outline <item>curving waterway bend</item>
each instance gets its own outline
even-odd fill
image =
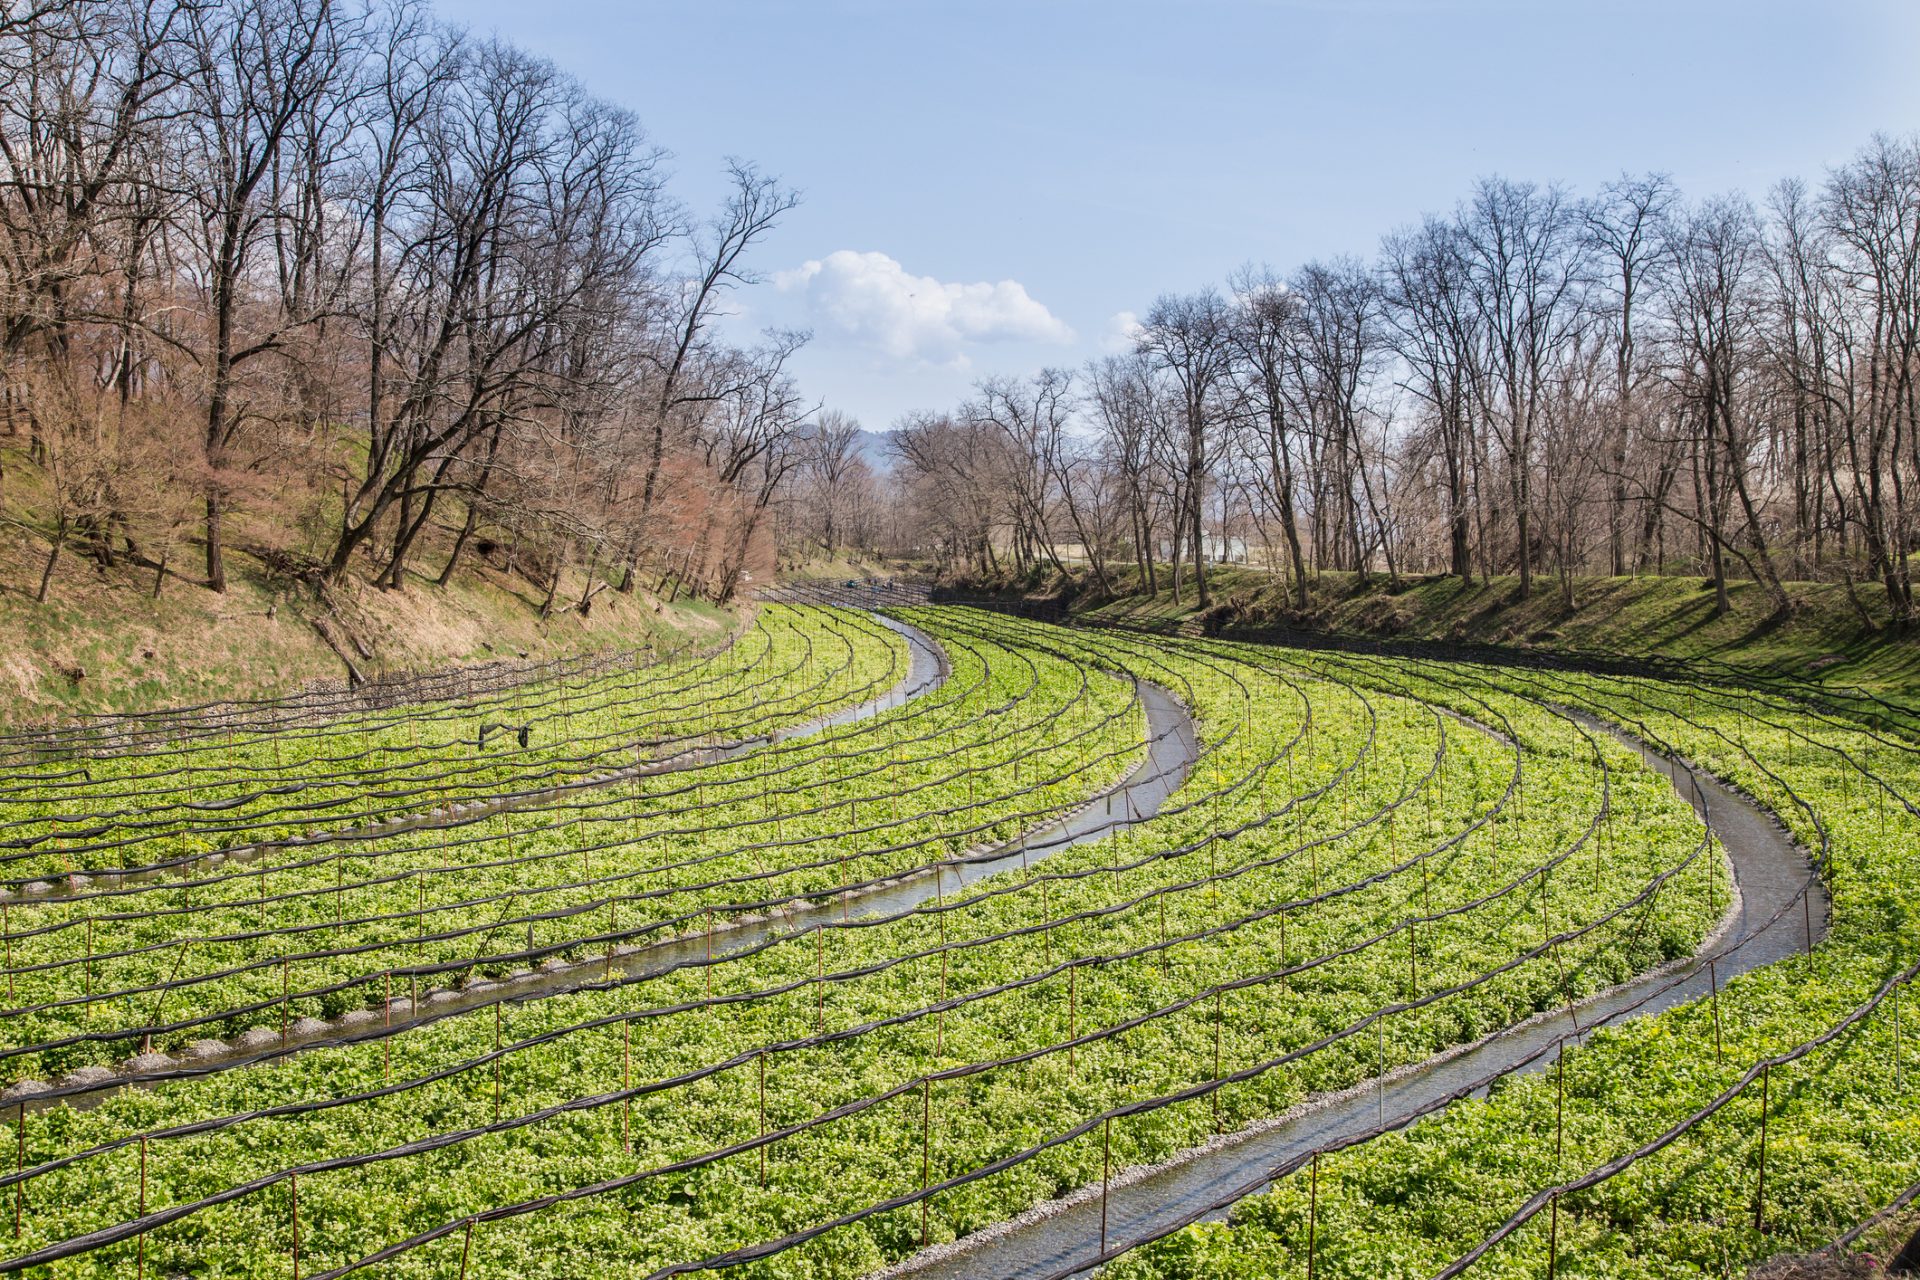
[[[1234,1202],[1266,1189],[1268,1172],[1321,1150],[1416,1121],[1461,1098],[1484,1094],[1488,1082],[1500,1076],[1548,1067],[1554,1044],[1579,1040],[1605,1022],[1651,1014],[1708,995],[1717,982],[1809,950],[1826,931],[1831,902],[1803,850],[1769,812],[1712,777],[1605,723],[1584,716],[1579,718],[1637,750],[1646,766],[1664,775],[1719,839],[1731,867],[1736,897],[1718,931],[1688,960],[1656,969],[1593,996],[1336,1094],[1310,1100],[1286,1114],[1189,1150],[1159,1165],[1123,1171],[1102,1188],[1092,1185],[955,1242],[933,1246],[877,1274],[874,1280],[1060,1280],[1094,1272],[1102,1256],[1192,1222],[1223,1219]]]
[[[405,997],[394,1000],[390,1026],[369,1026],[364,1012],[328,1022],[303,1018],[283,1039],[266,1049],[206,1040],[190,1061],[169,1061],[156,1055],[132,1069],[92,1071],[50,1086],[24,1081],[3,1098],[38,1111],[59,1101],[78,1108],[90,1107],[116,1088],[141,1087],[276,1060],[292,1053],[380,1038],[491,1004],[555,996],[620,975],[642,976],[709,962],[805,927],[810,918],[851,913],[862,916],[906,914],[941,895],[1010,868],[1030,865],[1073,845],[1104,838],[1154,817],[1184,784],[1201,751],[1191,713],[1169,690],[1142,680],[1135,687],[1146,720],[1142,758],[1128,774],[1069,813],[1043,822],[1012,840],[977,851],[940,868],[775,915],[731,920],[714,930],[615,951],[607,957],[525,971],[502,980],[424,992],[417,1011]],[[931,637],[909,625],[876,613],[875,619],[903,636],[912,655],[908,671],[893,688],[867,702],[748,743],[731,744],[714,755],[731,756],[772,741],[789,741],[880,714],[940,689],[952,672],[944,652]]]

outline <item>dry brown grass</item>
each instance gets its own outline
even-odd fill
[[[320,618],[355,651],[355,663],[368,675],[425,670],[501,658],[543,658],[579,652],[708,642],[739,623],[744,612],[663,602],[643,591],[627,596],[603,590],[586,617],[566,606],[544,621],[539,616],[540,594],[522,579],[476,563],[445,588],[418,578],[401,591],[382,591],[357,583],[328,592],[326,600],[269,579],[247,555],[230,556],[230,590],[219,596],[189,581],[168,579],[158,600],[152,598],[152,571],[125,566],[104,571],[76,554],[64,557],[45,605],[31,598],[44,550],[16,536],[0,534],[0,727],[43,723],[90,711],[139,709],[217,699],[269,696],[318,680],[338,681],[346,670],[312,625]],[[582,583],[577,578],[564,584],[562,604],[577,599]]]

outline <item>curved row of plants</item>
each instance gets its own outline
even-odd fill
[[[1544,703],[1576,707],[1709,769],[1768,806],[1814,854],[1833,901],[1831,930],[1810,957],[1778,963],[1723,983],[1716,997],[1603,1030],[1565,1050],[1563,1071],[1509,1077],[1487,1099],[1464,1101],[1405,1131],[1324,1155],[1237,1210],[1231,1223],[1194,1226],[1125,1258],[1108,1269],[1115,1277],[1264,1277],[1308,1274],[1327,1277],[1536,1276],[1548,1273],[1637,1277],[1737,1274],[1777,1252],[1815,1249],[1844,1234],[1920,1180],[1920,1050],[1913,1041],[1911,992],[1920,946],[1920,746],[1893,727],[1898,717],[1837,711],[1827,690],[1811,702],[1785,692],[1630,678],[1326,657],[1319,664],[1331,674],[1374,678],[1384,667],[1462,692],[1502,691]]]
[[[624,768],[659,766],[704,745],[763,735],[857,702],[893,685],[907,670],[906,644],[897,634],[872,624],[850,626],[833,612],[767,608],[747,639],[696,664],[679,663],[541,687],[521,696],[346,719],[319,728],[246,736],[224,747],[195,742],[174,750],[62,760],[8,776],[0,786],[0,872],[15,891],[42,877],[108,879],[183,863],[197,855],[381,822],[458,803],[536,792]]]
[[[4,976],[16,1001],[0,1012],[1,1056],[17,1078],[102,1061],[141,1041],[153,1048],[370,1007],[405,1021],[422,987],[478,984],[543,961],[582,960],[800,898],[842,891],[848,878],[878,878],[1037,819],[1094,792],[1131,764],[1141,737],[1131,690],[1060,662],[974,649],[954,650],[955,676],[937,697],[760,751],[485,816],[454,829],[375,834],[284,861],[257,860],[151,891],[92,894],[13,911]]]
[[[1518,1019],[1691,949],[1722,910],[1697,822],[1626,750],[1555,711],[1499,690],[1449,692],[1168,643],[1142,646],[943,609],[908,615],[943,642],[962,686],[975,653],[989,674],[1030,664],[1066,711],[1033,720],[1034,770],[1052,743],[1079,769],[1036,809],[1055,812],[1133,764],[1087,771],[1088,732],[1144,678],[1176,690],[1195,714],[1205,749],[1181,791],[1154,819],[883,917],[810,911],[742,950],[690,954],[668,972],[609,976],[562,997],[501,1003],[286,1056],[271,1070],[230,1071],[111,1096],[89,1110],[24,1111],[24,1170],[0,1181],[23,1209],[13,1268],[61,1257],[59,1275],[106,1274],[129,1264],[232,1275],[326,1274],[376,1260],[383,1275],[638,1275],[738,1262],[744,1274],[850,1276],[1097,1178],[1104,1164],[1149,1159]],[[934,825],[918,865],[963,862],[1033,818],[1008,812],[1010,764],[912,705],[893,720],[937,735],[962,764],[887,759],[885,771]],[[821,850],[871,848],[831,775],[811,784]],[[801,865],[778,841],[757,850],[775,877]],[[804,881],[816,903],[861,880],[836,868],[830,883]],[[1096,741],[1140,740],[1137,713]],[[1001,784],[983,800],[968,755]]]

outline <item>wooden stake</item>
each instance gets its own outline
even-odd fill
[[[1378,1035],[1377,1048],[1377,1086],[1376,1090],[1377,1110],[1377,1125],[1384,1126],[1384,1095],[1386,1070],[1385,1065],[1384,1040],[1384,1016],[1377,1020],[1376,1025]]]
[[[474,1222],[473,1218],[469,1217],[465,1226],[460,1272],[460,1280],[466,1280]]]
[[[925,1194],[930,1186],[930,1090],[931,1082],[930,1078],[923,1081],[923,1158],[922,1162],[921,1245],[923,1249],[929,1244],[929,1200]]]
[[[1548,1280],[1557,1280],[1557,1231],[1559,1194],[1555,1193],[1551,1200],[1548,1272]]]
[[[1556,1177],[1560,1168],[1564,1146],[1565,1066],[1564,1062],[1565,1042],[1561,1041],[1558,1050],[1556,1073],[1556,1124],[1555,1165]]]
[[[1110,1185],[1110,1136],[1111,1116],[1103,1120],[1103,1163],[1101,1217],[1100,1253],[1104,1255],[1107,1249],[1108,1227],[1108,1205]]]
[[[25,1107],[23,1101],[18,1108],[16,1121],[17,1139],[17,1172],[24,1172],[26,1160],[26,1146]],[[15,1237],[19,1238],[23,1231],[24,1201],[25,1180],[21,1179],[16,1182],[15,1210]]]
[[[1042,877],[1043,917],[1047,925],[1042,931],[1046,965],[1051,966],[1052,960],[1051,946],[1052,922],[1050,903],[1050,882],[1048,878]]]
[[[1542,921],[1543,925],[1543,943],[1552,937],[1553,932],[1551,923],[1550,900],[1550,871],[1543,869],[1541,880]],[[1562,973],[1564,988],[1564,967]],[[1557,947],[1555,953],[1558,960]]]
[[[1213,1062],[1212,1080],[1218,1081],[1221,1077],[1222,1021],[1222,994],[1217,988],[1215,992]],[[1220,1127],[1220,1108],[1219,1103],[1220,1091],[1216,1089],[1211,1093],[1214,1128],[1217,1133]]]
[[[1801,896],[1803,905],[1803,916],[1805,927],[1805,937],[1807,953],[1808,972],[1813,974],[1815,962],[1814,941],[1811,924],[1811,896],[1810,891],[1803,891]]]
[[[298,1188],[297,1173],[290,1173],[291,1201],[291,1218],[293,1238],[292,1263],[294,1280],[299,1280],[301,1245],[298,1200]]]
[[[1070,1079],[1074,1077],[1076,1048],[1072,1042],[1076,1037],[1077,1008],[1076,995],[1076,982],[1077,966],[1069,966],[1069,1055],[1068,1062]]]
[[[1307,1246],[1307,1279],[1313,1280],[1316,1266],[1317,1220],[1317,1185],[1320,1156],[1317,1150],[1313,1156],[1310,1169],[1309,1235]]]
[[[1754,1230],[1765,1231],[1763,1219],[1769,1100],[1770,1063],[1763,1064],[1762,1077],[1761,1121],[1759,1144],[1759,1155],[1754,1214]]]
[[[1717,1061],[1723,1060],[1723,1049],[1722,1028],[1717,978],[1717,961],[1710,960],[1709,968],[1710,972],[1712,1015]]]

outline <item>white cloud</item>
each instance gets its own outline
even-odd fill
[[[1132,350],[1144,329],[1137,314],[1130,310],[1122,310],[1113,314],[1109,319],[1103,347],[1111,353]]]
[[[774,277],[778,289],[803,295],[808,310],[818,323],[895,358],[966,365],[966,348],[974,344],[1007,341],[1071,343],[1073,330],[1015,281],[955,283],[909,274],[898,261],[883,253],[840,250]]]

